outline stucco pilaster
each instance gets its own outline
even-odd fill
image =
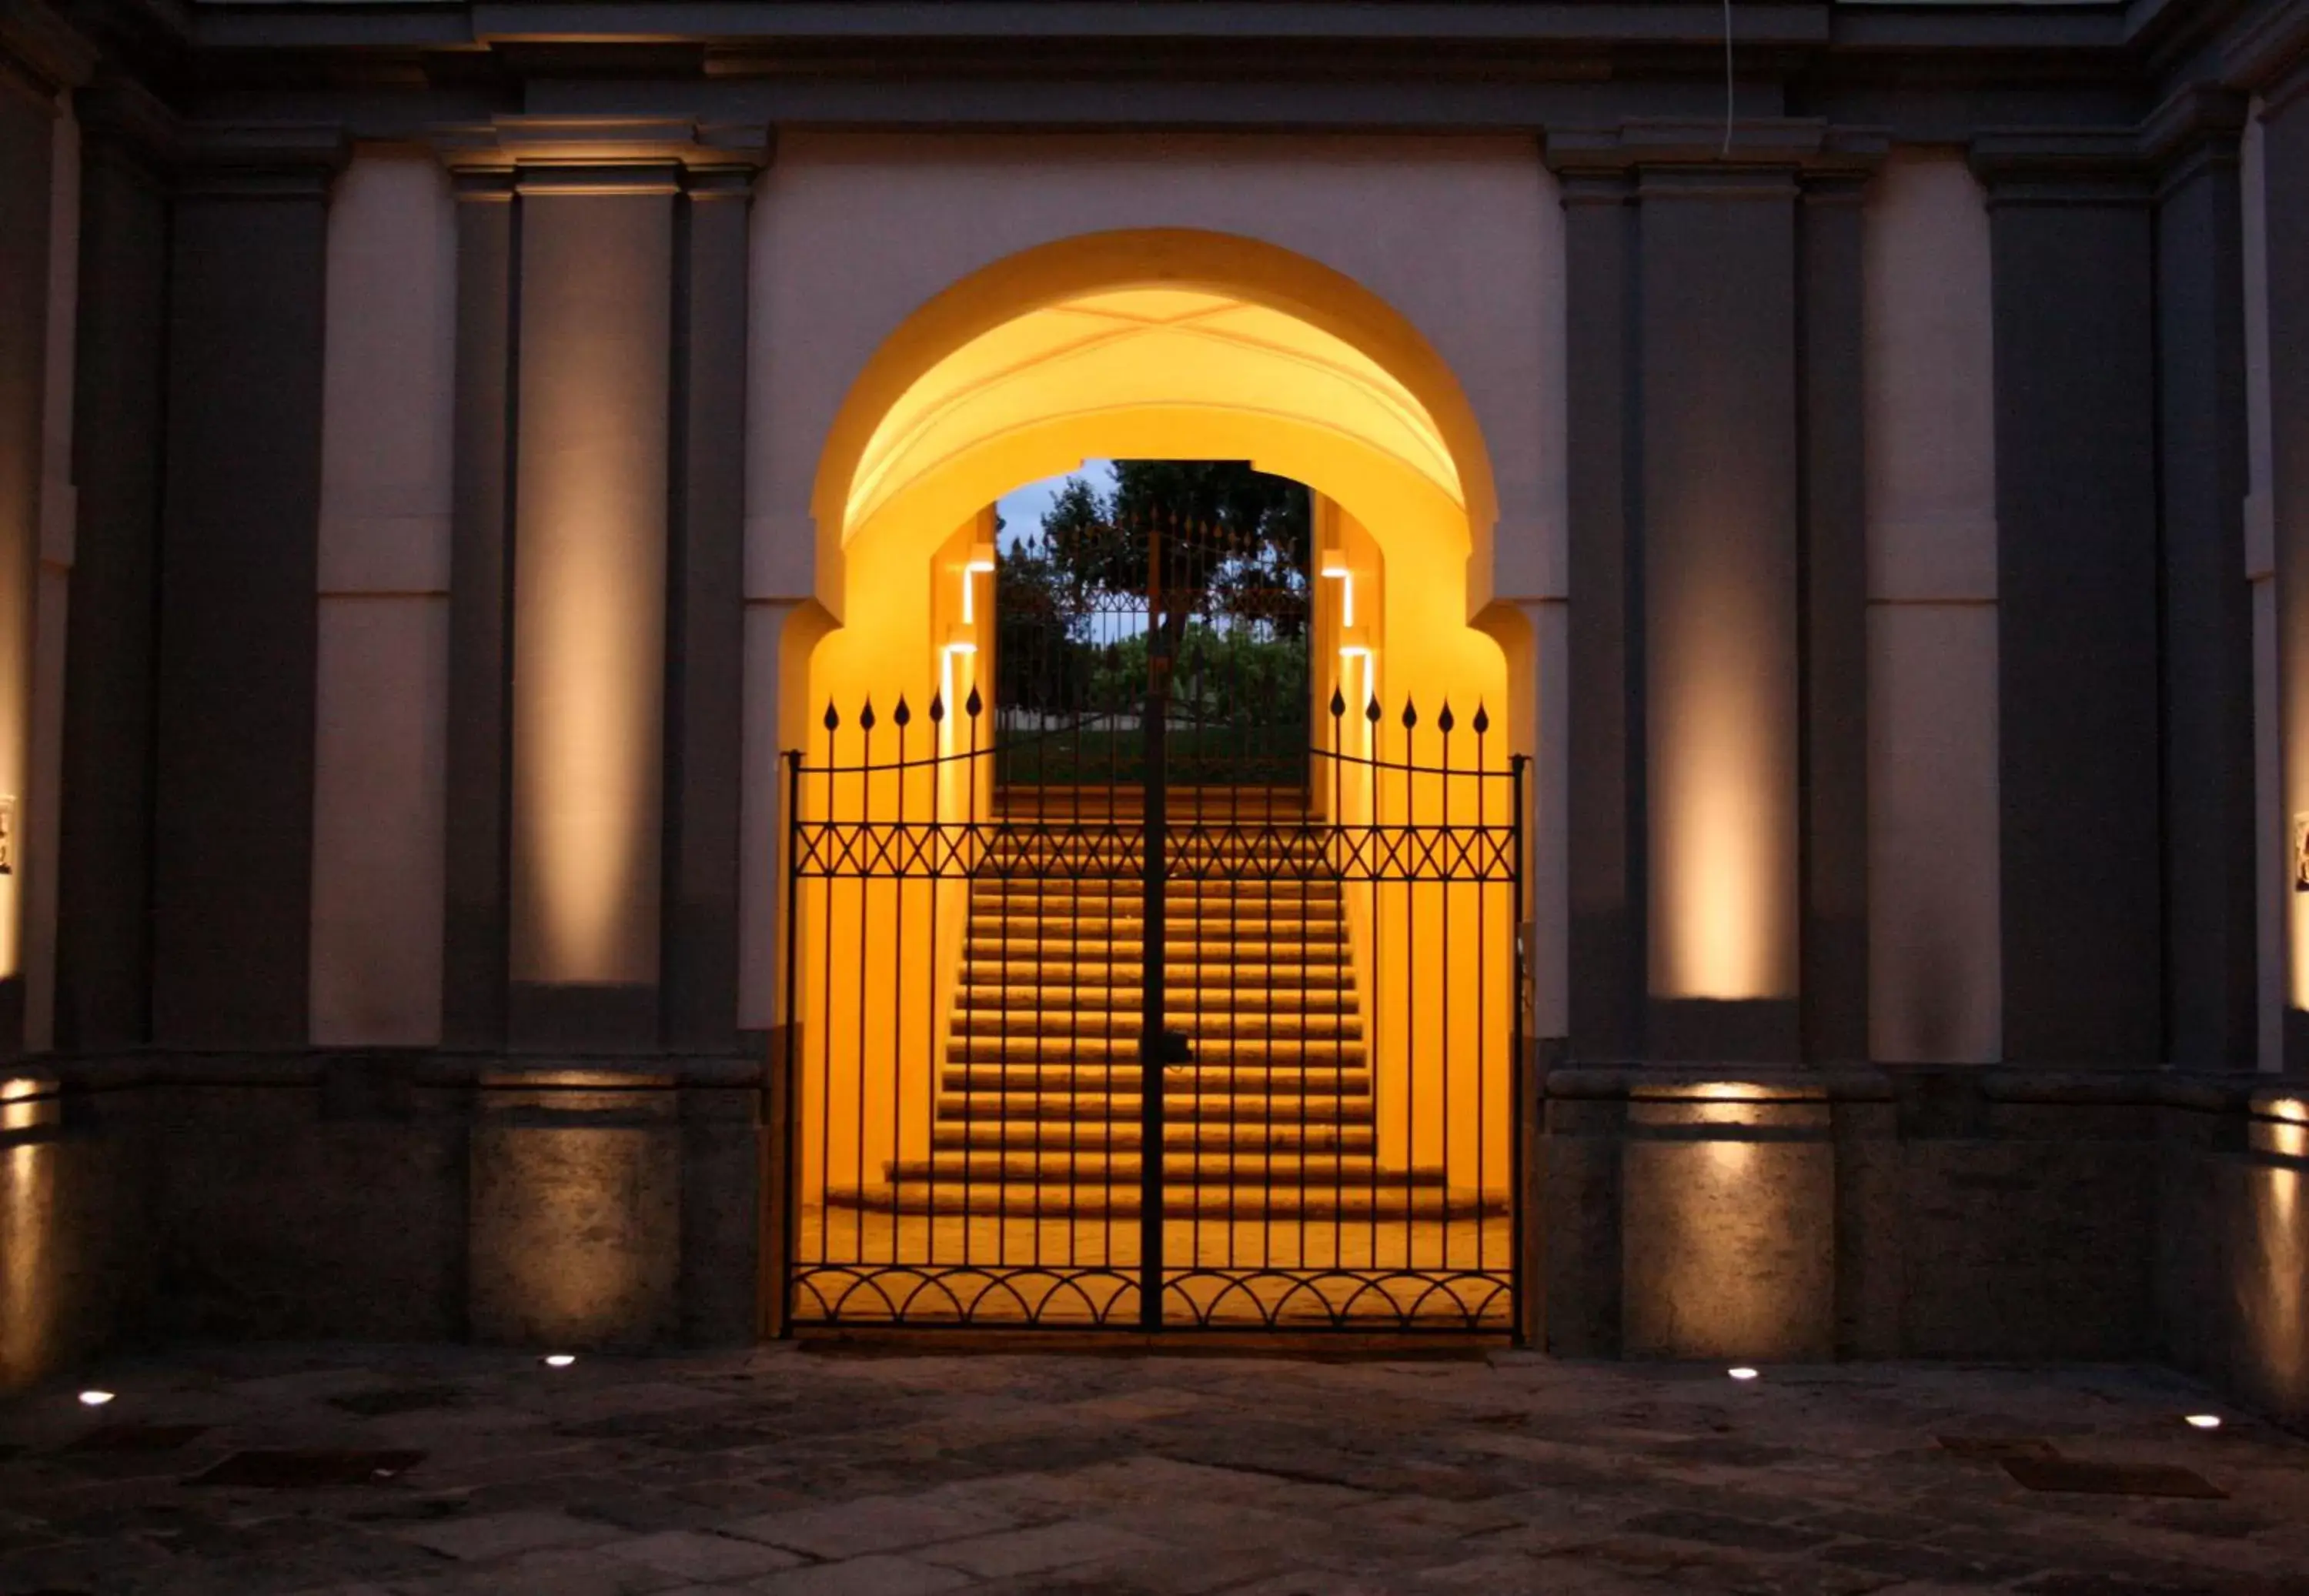
[[[1971,161],[1990,192],[1996,425],[2004,1057],[2014,1063],[2155,1064],[2163,1044],[2158,651],[2158,554],[2152,194],[2131,129],[1984,134],[1973,142]]]
[[[307,1043],[316,628],[316,603],[328,192],[349,147],[333,125],[193,126],[173,211],[169,331],[168,470],[160,561],[153,889],[155,1040],[180,1047],[297,1048]]]
[[[1858,184],[1882,151],[1881,138],[1809,121],[1741,123],[1725,149],[1720,127],[1657,123],[1551,133],[1548,157],[1563,178],[1567,210],[1571,503],[1570,873],[1572,1057],[1791,1060],[1809,1053],[1858,1054],[1866,965],[1849,947],[1864,916],[1864,683],[1857,424]]]
[[[165,164],[177,138],[173,119],[142,89],[108,81],[75,94],[82,138],[78,316],[72,455],[76,496],[62,729],[55,1046],[61,1051],[101,1051],[150,1040],[155,617],[163,467],[169,203]]]
[[[14,1057],[23,1048],[28,969],[28,854],[34,794],[35,640],[48,436],[48,352],[52,266],[52,185],[60,92],[87,76],[87,47],[43,5],[15,7],[0,23],[0,827],[5,827],[5,859],[0,863],[0,1058]]]
[[[2302,817],[2309,815],[2309,56],[2263,89],[2260,114],[2270,450],[2266,516],[2275,574],[2276,711],[2279,749],[2279,815],[2287,892],[2284,914],[2282,1065],[2290,1071],[2309,1067],[2309,894],[2297,886]]]
[[[1811,1060],[1856,1060],[1868,1055],[1867,644],[1862,228],[1863,174],[1834,171],[1804,179],[1799,199],[1800,549],[1803,661],[1801,670],[1801,1056]]]
[[[2149,121],[2146,152],[2158,168],[2157,280],[2164,782],[2165,962],[2168,1061],[2201,1068],[2250,1068],[2255,1057],[2255,846],[2252,591],[2244,552],[2247,479],[2240,143],[2247,110],[2243,98],[2217,89],[2192,89],[2174,97]]]
[[[760,147],[681,123],[505,118],[483,127],[440,130],[435,144],[458,176],[462,251],[451,676],[451,812],[478,817],[450,846],[445,984],[450,1038],[526,1050],[726,1051],[736,1043],[747,206]]]

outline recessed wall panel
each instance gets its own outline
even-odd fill
[[[1989,223],[1984,191],[1955,152],[1897,151],[1871,186],[1864,213],[1864,391],[1869,622],[1870,1053],[1891,1062],[1985,1063],[1998,1057],[2002,1029],[1998,787],[1995,454]]]
[[[524,194],[522,219],[513,664],[511,978],[516,988],[557,989],[620,1027],[653,1031],[660,944],[672,195],[666,193]]]
[[[340,178],[330,213],[328,315],[318,583],[312,979],[312,1040],[324,1045],[422,1045],[440,1040],[451,439],[455,257],[447,176],[429,155],[363,154]]]
[[[1641,320],[1644,687],[1649,820],[1649,988],[1654,998],[1745,1003],[1793,998],[1797,988],[1797,559],[1794,183],[1783,179],[1673,187],[1647,179],[1642,202]]]

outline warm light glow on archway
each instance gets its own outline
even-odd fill
[[[1143,287],[1082,297],[1028,313],[974,338],[927,371],[883,417],[860,457],[844,509],[845,535],[854,531],[911,485],[934,473],[956,470],[975,452],[1006,460],[994,474],[1015,482],[1045,473],[1007,458],[1031,437],[1068,421],[1140,409],[1189,409],[1257,434],[1278,419],[1325,432],[1422,479],[1465,511],[1459,471],[1433,418],[1402,383],[1347,341],[1276,308],[1206,290]]]

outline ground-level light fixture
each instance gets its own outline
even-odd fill
[[[2184,1421],[2191,1427],[2202,1430],[2211,1430],[2219,1428],[2223,1421],[2219,1415],[2210,1413],[2192,1413],[2185,1416]]]
[[[1757,1379],[1760,1376],[1760,1371],[1755,1367],[1745,1366],[1737,1366],[1730,1368],[1726,1371],[1728,1377],[1735,1381],[1746,1382]]]
[[[574,1354],[564,1352],[556,1352],[544,1355],[540,1360],[547,1367],[562,1368],[572,1366],[576,1360]]]
[[[109,1390],[88,1389],[78,1393],[78,1400],[83,1406],[99,1407],[113,1402],[117,1394]]]

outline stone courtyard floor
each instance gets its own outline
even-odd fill
[[[1719,1369],[1560,1363],[1515,1352],[1402,1362],[1192,1356],[895,1355],[776,1348],[721,1355],[583,1359],[565,1370],[507,1351],[366,1347],[197,1350],[101,1369],[117,1400],[92,1411],[59,1388],[0,1403],[0,1592],[601,1596],[711,1592],[802,1596],[951,1592],[1358,1596],[1358,1592],[1926,1592],[1995,1588],[2047,1594],[2309,1592],[2309,1445],[2232,1413],[2216,1433],[2188,1428],[2181,1415],[2220,1406],[2185,1381],[2150,1370],[1858,1366],[1769,1369],[1741,1385]],[[2197,1497],[2028,1488],[2044,1483],[2226,1493]]]

